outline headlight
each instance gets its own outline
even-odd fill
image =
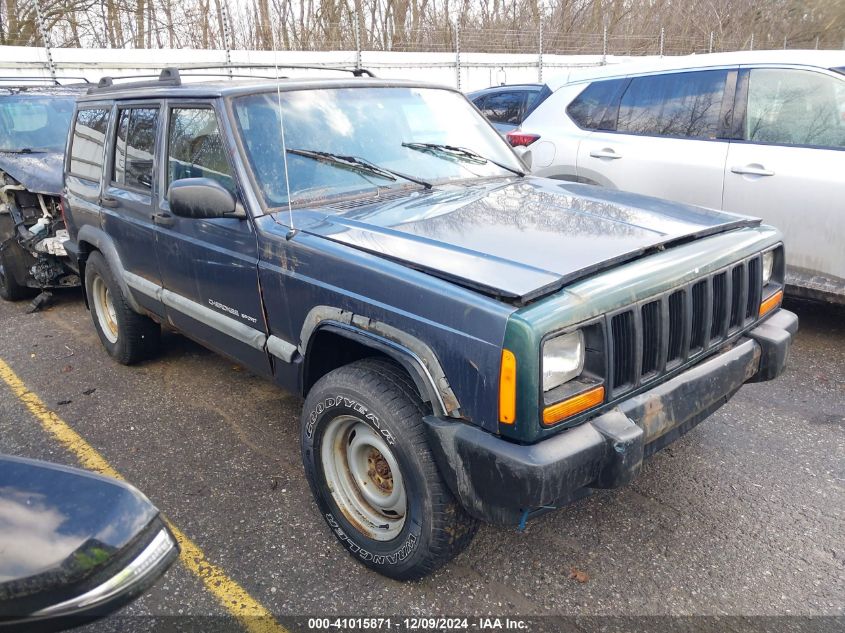
[[[548,391],[580,375],[584,365],[584,337],[582,331],[576,331],[547,340],[544,344],[542,366],[543,392]]]
[[[770,250],[762,254],[762,285],[765,286],[770,282],[773,272],[774,258],[774,251]]]

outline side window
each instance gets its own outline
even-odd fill
[[[233,179],[215,114],[211,108],[183,107],[171,109],[168,142],[168,185],[176,179],[201,177],[214,179],[235,195],[235,188]]]
[[[74,127],[71,148],[70,171],[73,175],[95,181],[99,181],[102,175],[103,167],[105,139],[108,127],[110,111],[104,108],[86,108],[78,111]]]
[[[617,131],[650,135],[710,139],[716,138],[720,130],[719,117],[728,70],[707,70],[682,73],[670,73],[634,78],[621,99],[617,127]]]
[[[751,71],[748,89],[748,104],[745,125],[745,139],[765,143],[819,146],[833,148],[845,148],[845,81],[816,72],[785,69],[757,69]]]
[[[579,127],[595,130],[613,130],[616,122],[616,106],[619,94],[627,80],[623,79],[614,79],[593,82],[586,87],[570,104],[567,108],[567,113]]]
[[[501,92],[488,95],[480,108],[485,117],[491,121],[499,123],[518,124],[521,122],[521,114],[524,110],[526,95],[526,91],[510,91],[508,92]]]
[[[115,154],[113,180],[117,184],[132,188],[150,191],[153,179],[153,164],[158,114],[158,108],[129,108],[119,110],[117,133],[115,143]]]

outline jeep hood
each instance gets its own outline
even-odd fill
[[[44,152],[36,151],[31,153],[22,153],[0,152],[0,170],[6,172],[31,192],[53,195],[60,195],[63,184],[63,152]]]
[[[524,303],[554,291],[575,280],[611,266],[675,244],[740,227],[760,224],[756,219],[593,186],[529,177],[421,192],[388,201],[370,201],[351,209],[338,208],[334,214],[315,216],[313,209],[303,215],[317,221],[297,228],[384,257],[508,301]]]

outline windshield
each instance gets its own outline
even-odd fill
[[[367,193],[379,188],[420,188],[426,185],[471,178],[511,175],[524,168],[504,141],[460,94],[441,89],[393,87],[363,87],[262,93],[234,99],[234,113],[249,162],[267,206],[273,208],[288,204],[278,103],[283,111],[284,130],[291,203],[296,205],[315,204],[337,197]],[[465,148],[476,156],[444,149],[413,147],[422,143]],[[354,165],[354,160],[382,169],[384,173]],[[316,158],[314,152],[324,153]]]
[[[27,151],[64,151],[75,100],[67,96],[36,97],[17,95],[0,98],[0,151],[14,152]]]

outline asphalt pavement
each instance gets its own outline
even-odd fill
[[[466,552],[434,575],[418,583],[401,583],[381,577],[352,560],[334,540],[314,506],[300,464],[298,429],[301,400],[176,334],[166,334],[160,358],[130,368],[112,362],[100,345],[79,292],[65,292],[53,307],[37,314],[25,314],[26,303],[0,303],[0,356],[26,385],[151,500],[222,569],[271,612],[279,616],[554,615],[845,615],[845,310],[809,303],[789,303],[802,321],[786,373],[776,381],[744,386],[732,401],[682,439],[646,461],[639,479],[626,488],[603,492],[529,522],[525,532],[484,526]],[[227,616],[226,609],[185,566],[177,563],[149,593],[124,610],[120,631],[152,631],[161,620],[134,616]],[[0,452],[76,465],[76,458],[48,434],[17,397],[0,382]],[[116,629],[108,620],[86,628],[90,633]]]

